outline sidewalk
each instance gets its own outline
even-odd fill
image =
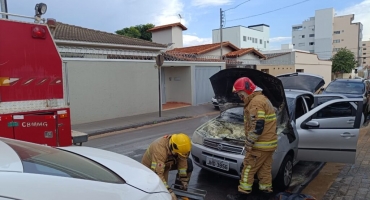
[[[219,113],[219,111],[215,109],[211,103],[206,104],[195,106],[191,106],[180,108],[170,110],[162,111],[161,116],[163,117],[159,117],[159,112],[150,113],[144,114],[113,119],[82,124],[72,125],[72,130],[83,132],[88,134],[89,136],[101,134],[109,132],[118,131],[126,129],[134,128],[147,125],[170,121],[179,119],[190,118],[204,114]]]
[[[364,128],[360,132],[359,140],[357,148],[357,153],[356,160],[355,164],[348,164],[343,167],[334,181],[329,187],[325,194],[322,198],[322,200],[361,200],[370,199],[370,129],[369,125]],[[332,173],[331,171],[327,173]]]

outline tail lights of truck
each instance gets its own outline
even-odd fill
[[[32,28],[32,37],[34,38],[45,39],[46,37],[46,31],[44,27],[40,26],[35,26],[33,27]]]

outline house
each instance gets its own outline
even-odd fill
[[[240,49],[231,43],[229,42],[222,42],[222,54],[223,52],[222,58],[226,63],[226,68],[239,67],[248,67],[255,68],[256,65],[259,64],[261,59],[265,59],[265,56],[253,48]],[[179,53],[179,52],[183,53],[196,55],[204,59],[210,59],[208,60],[216,59],[220,59],[221,55],[221,43],[214,43],[208,44],[186,47],[180,48],[175,48],[166,52],[172,54]]]
[[[278,75],[287,73],[302,72],[320,75],[324,78],[325,82],[325,86],[331,82],[332,78],[331,74],[332,68],[332,62],[325,60],[320,60],[316,54],[309,53],[308,51],[304,51],[293,49],[283,49],[281,50],[264,51],[262,52],[266,57],[266,59],[261,61],[261,65],[257,65],[257,69],[275,76]]]
[[[152,41],[155,41],[159,43],[166,44],[167,44],[173,48],[179,48],[183,47],[183,36],[182,31],[187,30],[187,29],[183,24],[179,23],[175,23],[171,24],[168,24],[154,27],[152,28],[147,31],[152,33]]]
[[[143,52],[149,53],[155,55],[162,51],[167,49],[168,45],[129,37],[111,33],[91,29],[59,22],[55,22],[55,26],[48,25],[52,31],[54,38],[54,40],[62,57],[91,58],[100,58],[104,59],[109,58],[116,58],[121,56],[122,58],[135,55],[143,55]],[[141,51],[141,54],[135,54],[135,51]]]
[[[225,68],[225,63],[219,59],[215,60],[204,60],[182,53],[170,54],[166,53],[170,46],[166,43],[156,41],[152,42],[109,33],[57,22],[54,26],[49,26],[54,36],[56,44],[63,60],[64,73],[67,77],[65,85],[66,91],[66,100],[70,101],[72,125],[88,123],[129,116],[157,112],[160,96],[163,108],[170,102],[180,102],[187,105],[197,105],[210,102],[214,94],[209,80],[210,76]],[[166,58],[160,72],[156,66],[155,58],[159,54],[163,54]],[[157,29],[157,33],[168,29]],[[161,76],[160,83],[158,76],[159,72]],[[161,88],[161,94],[159,94],[159,84]],[[179,36],[172,39],[182,38]]]

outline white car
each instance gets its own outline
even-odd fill
[[[140,200],[156,200],[161,199],[170,200],[171,196],[161,180],[154,172],[140,163],[128,157],[116,153],[89,147],[72,146],[59,148],[55,148],[22,141],[4,138],[0,138],[0,200],[7,199],[48,200],[71,200],[75,199],[98,200],[121,200],[125,199]]]

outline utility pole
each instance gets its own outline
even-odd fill
[[[222,41],[223,43],[222,35],[222,31],[224,20],[224,10],[223,12],[221,7],[220,10],[220,59],[222,60],[223,53],[222,48]]]
[[[8,13],[7,4],[7,0],[0,0],[0,4],[1,10],[0,11],[6,13]],[[8,15],[2,15],[2,18],[4,18],[8,19]]]

